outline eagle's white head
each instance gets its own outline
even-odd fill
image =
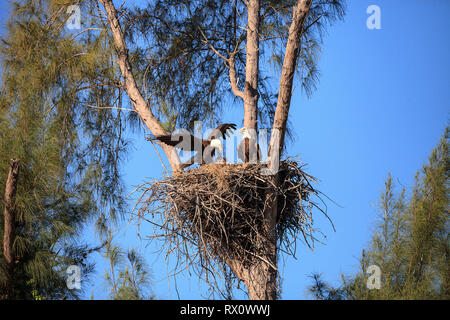
[[[223,145],[221,140],[219,139],[212,139],[210,143],[210,145],[211,147],[219,149],[222,153],[223,151]]]
[[[244,128],[239,129],[239,132],[243,135],[243,139],[247,138],[251,139],[250,133],[249,132],[247,128],[246,127],[242,127]]]

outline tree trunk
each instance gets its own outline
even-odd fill
[[[248,11],[247,37],[246,52],[246,66],[245,70],[246,74],[246,78],[244,96],[244,127],[257,131],[258,97],[258,90],[259,56],[259,43],[260,7],[260,0],[250,0],[247,5]]]
[[[244,270],[239,278],[244,282],[248,290],[248,295],[250,300],[276,300],[277,298],[278,287],[277,280],[277,270],[269,266],[266,262],[262,261],[258,261],[247,269]]]
[[[280,156],[284,143],[284,139],[292,95],[293,81],[297,63],[298,55],[301,45],[301,38],[305,20],[309,11],[312,0],[298,0],[293,9],[293,18],[289,30],[289,34],[287,43],[285,53],[280,81],[278,99],[274,119],[273,127],[272,131],[279,130],[280,134],[279,137],[272,135],[270,146],[275,145],[275,138],[279,139],[279,144]]]
[[[292,93],[293,82],[302,35],[304,22],[309,11],[311,0],[298,0],[293,9],[293,15],[288,38],[281,76],[277,106],[275,113],[270,145],[270,150],[274,151],[277,145],[279,151],[273,154],[278,158],[269,162],[269,169],[274,173],[272,178],[274,186],[279,184],[277,170],[273,165],[279,162],[282,151]],[[277,244],[277,239],[276,228],[278,208],[277,207],[277,196],[274,190],[269,190],[266,195],[267,202],[267,206],[264,213],[264,230],[267,237],[264,244],[266,252],[264,259],[270,263],[261,261],[250,268],[248,290],[250,299],[276,299],[278,295]],[[278,131],[279,135],[274,133]]]
[[[251,138],[257,140],[256,133],[258,126],[258,101],[259,97],[258,92],[259,62],[259,49],[260,39],[259,35],[260,19],[260,0],[250,0],[247,4],[248,19],[247,28],[246,59],[246,78],[244,96],[244,125],[250,132]],[[250,300],[274,300],[277,296],[277,271],[276,267],[277,261],[276,234],[274,237],[274,224],[270,221],[266,221],[264,228],[268,237],[262,240],[265,253],[262,257],[256,258],[255,263],[241,272],[242,279],[247,287]]]
[[[277,240],[276,227],[278,209],[277,204],[277,196],[273,189],[266,193],[267,206],[264,212],[264,224],[263,228],[265,237],[262,241],[262,255],[256,258],[254,264],[245,268],[240,261],[226,261],[230,268],[247,286],[249,298],[253,300],[273,300],[278,298]],[[269,150],[276,151],[271,153],[278,159],[270,159],[269,170],[274,173],[272,178],[274,185],[278,185],[278,177],[276,165],[279,161],[283,145],[292,93],[293,82],[304,23],[312,1],[308,0],[298,0],[293,9],[293,15],[288,38],[281,76],[278,100],[274,120]],[[246,77],[245,90],[243,95],[244,105],[244,127],[251,129],[250,132],[256,133],[257,128],[258,98],[259,44],[260,4],[259,0],[251,0],[247,3],[248,13],[246,69]],[[230,60],[230,78],[233,91],[237,96],[241,96],[236,84],[234,65],[234,56]]]
[[[3,247],[3,252],[6,264],[7,272],[7,285],[6,289],[7,297],[11,300],[13,293],[14,275],[15,257],[13,247],[15,236],[16,219],[15,202],[19,170],[19,159],[10,159],[10,168],[6,183],[4,202],[5,207],[4,212],[4,224]]]
[[[236,276],[245,283],[248,290],[249,299],[254,300],[274,300],[278,298],[278,287],[277,278],[278,274],[276,264],[276,246],[274,247],[275,242],[263,241],[267,244],[265,247],[266,252],[263,256],[255,257],[255,261],[251,266],[245,267],[243,266],[241,261],[233,260],[229,260],[225,261]]]

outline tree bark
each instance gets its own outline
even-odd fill
[[[253,300],[273,300],[278,298],[277,240],[276,227],[278,209],[277,204],[277,196],[273,189],[266,192],[267,207],[264,212],[264,224],[263,228],[265,237],[262,241],[263,256],[255,257],[254,264],[244,267],[240,261],[225,261],[231,269],[247,286],[249,298]],[[300,47],[304,23],[310,8],[312,0],[298,0],[293,9],[292,21],[289,29],[289,33],[280,81],[279,94],[274,119],[273,127],[269,149],[269,157],[272,150],[280,150],[272,154],[278,159],[270,160],[269,170],[276,173],[272,177],[274,185],[278,185],[278,176],[275,164],[279,162],[283,145],[292,94],[293,81]],[[244,106],[244,126],[257,132],[258,92],[259,52],[259,42],[260,6],[259,0],[251,0],[247,2],[248,14],[247,49],[245,90],[243,94]],[[230,60],[230,78],[233,91],[237,97],[243,95],[237,88],[233,56]]]
[[[245,66],[246,78],[244,96],[244,128],[257,130],[258,98],[258,90],[259,58],[259,44],[260,40],[259,37],[260,15],[260,0],[249,0],[247,6],[248,15],[247,32],[246,55],[246,68]]]
[[[301,38],[305,20],[308,14],[312,1],[313,0],[298,0],[293,9],[293,15],[291,24],[289,30],[289,34],[287,43],[285,53],[280,81],[277,105],[274,117],[273,127],[272,131],[279,130],[280,134],[278,138],[279,140],[279,144],[280,156],[283,147],[287,121],[289,112],[292,94],[293,82],[299,52],[301,45]],[[272,135],[270,146],[274,146],[276,136]]]
[[[293,81],[300,47],[304,23],[312,1],[310,0],[298,0],[293,9],[293,15],[289,33],[280,81],[279,94],[275,114],[269,150],[274,151],[278,145],[279,152],[274,152],[276,157],[275,161],[271,160],[269,164],[269,169],[275,173],[272,177],[274,186],[279,184],[277,170],[274,166],[275,163],[279,163],[283,145],[292,94]],[[278,210],[277,205],[277,196],[274,190],[268,190],[266,197],[267,206],[264,212],[264,230],[267,237],[265,240],[266,256],[264,257],[270,264],[262,261],[249,269],[250,281],[255,282],[248,287],[250,299],[276,299],[278,295],[278,282],[277,257],[278,253],[276,227]]]
[[[7,285],[6,290],[7,296],[10,300],[13,294],[14,276],[15,256],[13,246],[15,237],[16,221],[16,207],[15,202],[17,187],[20,160],[14,158],[10,160],[10,168],[6,183],[4,199],[4,224],[3,247],[3,254],[5,259],[7,271]]]
[[[260,22],[260,0],[249,0],[247,4],[247,20],[246,65],[245,69],[246,75],[246,79],[244,91],[244,125],[250,132],[252,139],[256,139],[256,133],[258,129],[258,101],[259,97],[258,90],[259,66],[259,50],[260,38],[259,34]],[[239,262],[234,262],[232,269],[237,271],[247,287],[250,300],[273,300],[277,298],[277,280],[276,258],[277,254],[276,243],[276,237],[273,238],[271,230],[273,225],[266,220],[264,228],[268,237],[262,241],[266,253],[263,257],[255,258],[255,263],[244,269],[243,266],[239,266]]]
[[[267,259],[267,255],[264,257],[257,257],[253,265],[246,267],[243,266],[241,261],[235,260],[229,260],[225,261],[236,276],[247,286],[249,299],[254,300],[273,300],[277,299],[278,285],[276,280],[278,275],[276,265],[275,265]],[[276,252],[272,247],[269,251]]]
[[[162,135],[166,133],[148,106],[137,85],[133,74],[131,65],[129,61],[128,50],[124,39],[124,35],[117,16],[117,11],[112,1],[110,0],[99,0],[105,9],[112,34],[114,43],[118,58],[117,61],[122,75],[124,79],[125,89],[136,111],[141,119],[152,133],[154,135]],[[181,167],[180,161],[174,147],[163,144],[160,144],[166,155],[173,171],[179,171]]]

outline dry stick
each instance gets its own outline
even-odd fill
[[[6,183],[4,201],[4,225],[3,248],[3,252],[7,267],[7,278],[6,291],[8,299],[13,299],[14,274],[15,256],[13,248],[14,238],[15,240],[16,218],[16,206],[15,202],[17,190],[20,160],[14,158],[10,160],[10,167]]]

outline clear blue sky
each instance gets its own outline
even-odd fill
[[[446,0],[349,0],[345,21],[336,23],[324,38],[323,52],[320,62],[321,77],[318,89],[311,99],[306,99],[299,90],[295,90],[289,120],[294,124],[295,138],[289,145],[289,155],[299,155],[307,165],[308,172],[321,180],[318,188],[338,203],[341,207],[329,203],[328,213],[335,224],[336,233],[320,214],[316,212],[316,226],[327,235],[326,245],[317,244],[314,253],[299,242],[296,260],[290,257],[280,261],[283,280],[282,299],[306,299],[305,291],[310,282],[307,276],[313,272],[322,272],[327,280],[337,285],[341,273],[350,274],[358,267],[358,257],[370,238],[376,217],[375,205],[389,171],[403,186],[411,186],[415,172],[423,165],[432,149],[436,146],[449,120],[450,100],[450,2]],[[167,281],[167,265],[163,256],[152,254],[158,247],[157,242],[145,247],[147,242],[138,240],[135,224],[125,224],[118,239],[122,248],[137,247],[144,252],[153,272],[153,291],[160,299],[176,299],[175,281]],[[140,136],[135,136],[135,148],[124,167],[125,181],[129,187],[142,183],[146,177],[161,177],[162,169],[153,147]],[[181,299],[202,299],[202,293],[206,294],[205,287],[187,273],[177,276],[176,286]],[[373,3],[381,8],[381,30],[369,30],[366,26],[366,8]],[[98,258],[96,281],[93,287],[95,298],[106,298],[104,282],[101,278],[104,272],[104,261]],[[235,120],[242,117],[241,113],[232,114],[237,108],[230,108],[223,120]],[[149,235],[152,229],[144,224],[141,228],[141,235]],[[1,10],[0,17],[4,19],[5,10]]]

